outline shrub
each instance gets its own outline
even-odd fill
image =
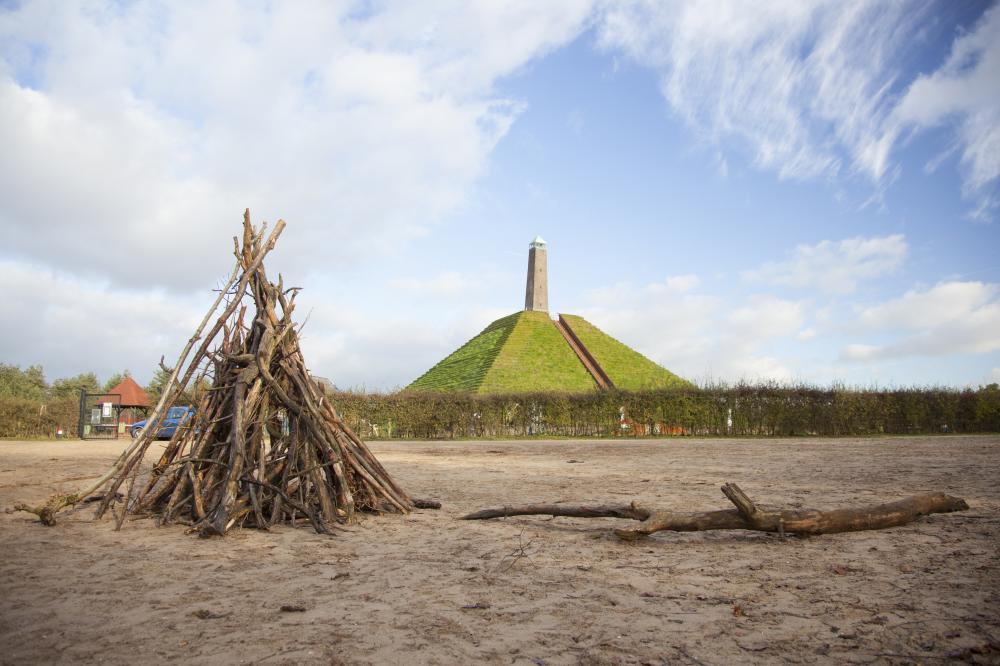
[[[383,394],[344,392],[331,394],[331,400],[344,419],[364,437],[437,439],[545,436],[592,437],[683,434],[715,436],[836,436],[1000,431],[1000,387],[994,384],[977,390],[940,388],[880,390],[793,386],[740,384],[733,386],[687,387],[640,391],[615,391],[575,393],[554,392],[489,395],[450,392],[434,393],[402,392]],[[627,418],[628,427],[622,428],[621,413]]]

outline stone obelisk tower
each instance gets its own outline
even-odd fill
[[[526,288],[525,311],[539,311],[548,312],[547,271],[547,254],[546,243],[540,236],[536,236],[534,240],[529,244],[529,250]]]

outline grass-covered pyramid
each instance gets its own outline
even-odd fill
[[[496,320],[475,337],[410,384],[406,390],[423,391],[462,391],[486,394],[549,391],[584,392],[598,389],[598,384],[548,312],[524,310]],[[610,380],[614,388],[632,390],[689,386],[688,382],[605,333],[578,315],[562,315],[563,322]]]
[[[693,386],[689,382],[649,359],[625,344],[605,333],[582,317],[563,313],[562,318],[605,371],[617,388],[625,390],[636,390]]]

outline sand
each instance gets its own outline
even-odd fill
[[[56,527],[42,527],[25,513],[0,513],[0,664],[58,663],[329,664],[551,664],[938,663],[949,658],[1000,664],[1000,436],[950,436],[868,439],[450,442],[372,443],[375,453],[414,496],[440,499],[443,510],[372,518],[332,538],[287,526],[268,533],[246,530],[208,541],[185,533],[184,526],[156,527],[151,520],[131,520],[120,533],[106,520],[92,521],[92,507],[66,514]],[[696,511],[727,507],[718,486],[734,480],[760,503],[824,508],[885,501],[936,489],[968,499],[969,512],[932,516],[895,529],[798,539],[739,531],[657,535],[633,544],[616,540],[609,529],[630,521],[533,517],[477,522],[455,520],[468,511],[508,503],[552,501],[623,503],[635,499],[650,506]],[[70,490],[103,471],[125,442],[0,442],[0,508]],[[283,605],[301,606],[302,612],[282,612]]]

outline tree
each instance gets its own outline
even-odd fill
[[[161,366],[155,370],[153,377],[145,388],[147,394],[151,403],[155,405],[159,400],[168,381],[170,379],[171,371]]]
[[[122,373],[115,373],[106,381],[102,389],[104,392],[108,392],[119,384],[125,378],[131,376],[129,370],[125,369]]]
[[[177,398],[173,404],[177,405],[196,405],[204,392],[211,388],[211,382],[204,378],[197,381],[192,381]],[[171,371],[161,366],[157,368],[149,384],[144,388],[150,400],[151,404],[155,405],[162,394],[171,375]]]
[[[100,386],[96,374],[92,372],[82,373],[73,377],[58,379],[53,382],[51,389],[51,393],[54,398],[61,398],[78,395],[82,389],[89,393],[94,393],[98,391]]]
[[[17,365],[0,364],[0,394],[42,402],[46,395],[48,387],[41,366],[33,365],[22,371]]]
[[[977,429],[981,431],[990,432],[997,432],[1000,428],[1000,386],[996,383],[992,383],[985,386],[980,387],[978,391],[976,410]]]

